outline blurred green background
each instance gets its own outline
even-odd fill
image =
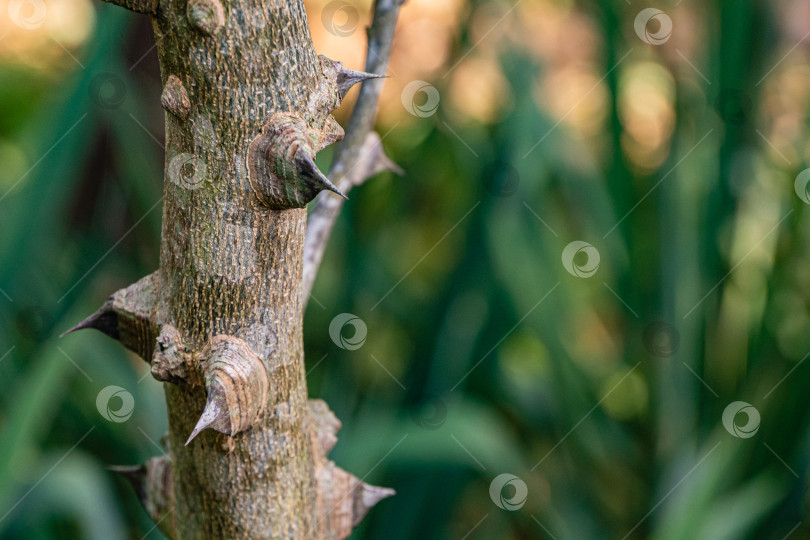
[[[810,460],[810,361],[810,219],[807,177],[810,88],[810,6],[805,0],[759,1],[449,1],[411,0],[403,10],[378,125],[388,152],[408,173],[402,178],[382,174],[351,193],[332,237],[304,322],[310,395],[324,398],[344,424],[331,459],[371,483],[394,487],[398,495],[377,505],[352,538],[760,539],[810,538],[807,485]],[[88,0],[2,1],[0,5],[0,526],[0,538],[160,538],[129,486],[104,468],[111,464],[135,464],[163,451],[158,441],[168,428],[162,391],[141,361],[98,332],[56,337],[99,306],[110,293],[157,269],[161,219],[163,115],[154,41],[148,19]],[[317,51],[361,69],[370,2],[307,2]],[[369,330],[362,348],[344,350],[329,337],[330,321],[341,312],[361,317]],[[112,384],[134,395],[135,412],[124,422],[107,421],[100,415],[95,396]],[[329,151],[318,158],[328,168]]]

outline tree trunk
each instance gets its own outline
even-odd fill
[[[159,271],[118,293],[77,328],[98,328],[150,361],[153,376],[164,383],[170,426],[166,456],[154,458],[143,467],[120,469],[132,479],[147,510],[166,534],[173,538],[345,538],[371,506],[394,491],[366,485],[326,460],[340,424],[322,401],[307,401],[302,335],[302,272],[308,203],[320,190],[338,191],[314,166],[314,153],[344,135],[331,115],[350,85],[366,77],[314,53],[302,0],[109,0],[119,5],[152,16],[164,87],[161,101],[166,111],[166,146],[163,226]],[[387,1],[382,8],[395,21],[400,2]],[[369,166],[369,175],[382,168]]]

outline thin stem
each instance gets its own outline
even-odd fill
[[[328,175],[343,193],[347,193],[353,187],[361,184],[372,175],[384,169],[397,170],[393,164],[387,163],[377,137],[375,142],[369,138],[377,111],[377,106],[384,79],[370,79],[363,83],[356,104],[345,129],[346,135],[336,149],[335,157]],[[303,303],[307,304],[333,226],[344,203],[344,199],[323,194],[317,199],[309,216],[304,251],[303,286]],[[376,0],[372,25],[368,30],[368,50],[365,71],[382,75],[387,69],[400,8],[405,0]],[[368,157],[374,157],[377,162],[368,162]]]

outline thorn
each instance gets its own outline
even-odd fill
[[[188,439],[183,446],[188,446],[191,441],[199,434],[199,432],[209,426],[202,423],[202,417],[193,430]]]
[[[145,464],[137,466],[108,466],[108,470],[121,474],[132,486],[139,500],[144,508],[160,530],[169,538],[176,538],[174,512],[175,504],[173,466],[170,455],[163,455],[150,458]]]
[[[120,466],[108,466],[107,470],[120,474],[123,477],[128,481],[136,493],[138,499],[142,501],[146,499],[145,482],[145,478],[147,473],[146,466],[142,465],[129,466],[124,465]]]
[[[338,467],[331,461],[318,460],[316,466],[319,498],[317,502],[321,520],[325,521],[329,530],[338,533],[333,537],[342,538],[347,538],[353,527],[357,526],[370,509],[381,500],[394,495],[396,491],[388,488],[372,486],[363,482],[353,475]]]
[[[161,95],[161,103],[164,109],[173,114],[181,120],[185,120],[190,112],[191,104],[187,91],[183,84],[177,76],[172,74],[168,78]]]
[[[406,171],[397,164],[388,158],[388,156],[385,156],[385,169],[394,173],[399,176],[404,176]]]
[[[374,175],[380,172],[387,171],[393,172],[399,176],[404,176],[405,172],[404,170],[387,156],[383,148],[381,142],[378,146],[378,150],[375,156],[374,166],[372,171]]]
[[[160,327],[155,323],[156,298],[158,287],[158,279],[156,271],[129,286],[114,293],[96,312],[73,328],[62,334],[62,336],[83,328],[94,328],[116,340],[148,362],[151,361]]]
[[[59,336],[61,338],[69,334],[82,329],[91,328],[98,330],[112,338],[119,339],[118,318],[116,313],[113,309],[113,299],[110,298],[94,313],[72,328],[66,331]]]
[[[187,4],[186,14],[189,21],[192,25],[202,32],[209,35],[214,35],[225,25],[225,14],[223,5],[217,0],[190,0]]]
[[[369,485],[361,482],[360,491],[355,498],[354,519],[353,525],[357,526],[362,520],[371,508],[375,506],[380,501],[396,494],[394,489]]]
[[[327,117],[323,127],[320,132],[316,132],[316,136],[318,140],[318,147],[316,151],[322,150],[326,147],[344,138],[345,134],[344,129],[330,113]]]
[[[205,408],[185,445],[186,446],[202,431],[208,428],[211,428],[223,433],[230,433],[231,429],[230,415],[227,408],[225,392],[220,383],[214,380],[209,389]]]
[[[404,175],[404,170],[391,160],[386,154],[379,135],[375,132],[371,130],[368,134],[361,148],[361,155],[353,170],[356,173],[352,175],[350,179],[353,185],[358,186],[362,184],[368,179],[379,173],[386,171],[390,171],[400,175]]]
[[[378,78],[386,78],[386,75],[380,75],[359,71],[349,69],[342,67],[341,68],[337,76],[337,83],[340,97],[343,99],[350,88],[358,83],[369,79]]]
[[[315,430],[315,435],[324,455],[328,454],[337,442],[337,433],[342,426],[340,421],[329,408],[325,401],[318,399],[309,399],[308,404],[309,414],[313,421],[313,426]]]
[[[302,172],[306,174],[309,178],[313,180],[316,186],[322,190],[325,189],[333,192],[348,200],[348,197],[339,190],[317,167],[312,157],[307,152],[298,152],[297,156],[301,165]]]

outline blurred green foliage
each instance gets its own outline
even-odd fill
[[[356,531],[354,538],[717,538],[809,538],[807,483],[810,395],[804,388],[807,378],[810,212],[793,191],[793,179],[806,165],[806,114],[790,159],[771,148],[763,77],[795,43],[779,29],[780,4],[716,0],[688,7],[707,27],[691,68],[635,38],[632,19],[642,7],[617,1],[564,3],[590,19],[602,45],[597,77],[608,92],[599,134],[585,140],[536,101],[534,86],[551,68],[518,48],[501,50],[496,58],[510,90],[510,102],[492,123],[445,113],[451,91],[443,77],[433,81],[444,99],[436,115],[405,123],[384,140],[389,153],[408,173],[402,179],[382,175],[353,192],[336,227],[304,322],[310,395],[326,399],[344,425],[331,459],[371,483],[395,487],[398,495],[380,504]],[[95,308],[111,293],[156,269],[158,262],[162,165],[160,86],[148,23],[113,7],[99,6],[95,34],[79,57],[46,74],[11,65],[0,66],[0,380],[0,538],[160,538],[126,483],[105,470],[105,465],[141,463],[161,450],[158,441],[167,428],[162,391],[141,361],[98,333],[56,336]],[[671,80],[675,121],[666,158],[646,169],[630,159],[620,95],[631,61],[655,63]],[[368,327],[367,340],[358,350],[342,350],[328,337],[330,321],[344,311],[358,315]],[[722,424],[723,410],[733,401],[747,401],[761,413],[761,426],[752,438],[735,438]],[[94,398],[109,384],[132,392],[136,410],[125,423],[101,418]],[[590,278],[574,277],[561,264],[563,249],[577,239],[597,248],[601,264]],[[524,507],[514,511],[500,509],[490,496],[490,483],[501,473],[512,473],[529,488]],[[470,28],[474,13],[498,3],[477,1],[467,5],[449,67],[476,48]]]

